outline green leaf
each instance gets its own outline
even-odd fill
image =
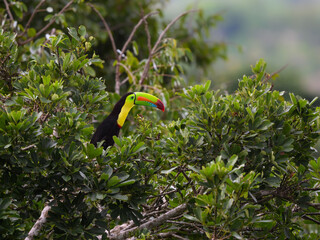
[[[131,185],[136,182],[135,181],[134,179],[132,179],[125,181],[120,183],[120,184],[117,185],[117,187],[121,187]]]
[[[87,35],[86,31],[86,27],[82,25],[80,25],[78,31],[78,32],[80,36],[85,37],[86,33]]]
[[[204,88],[205,86],[205,91],[208,91],[210,87],[211,83],[211,81],[209,80],[206,82]]]
[[[137,41],[132,41],[133,47],[133,51],[136,56],[139,54],[139,50],[138,45],[136,42]]]
[[[87,147],[86,151],[87,153],[87,157],[88,155],[89,159],[92,159],[97,157],[101,155],[103,151],[103,148],[102,147],[98,148],[97,148],[92,144],[88,144]]]
[[[274,123],[267,120],[265,121],[259,126],[259,130],[265,131],[266,130],[270,128]]]
[[[128,196],[120,194],[114,194],[116,195],[111,195],[111,197],[117,199],[118,200],[127,201],[128,200]]]
[[[166,174],[166,175],[171,173],[171,172],[177,168],[179,167],[177,166],[175,167],[174,167],[170,169],[166,170],[162,170],[161,172],[162,174]]]
[[[62,178],[64,181],[68,182],[71,178],[71,177],[67,175],[63,175]]]
[[[189,220],[191,221],[200,222],[199,219],[193,216],[186,214],[185,213],[184,217]]]
[[[3,210],[8,208],[12,201],[10,198],[2,198],[4,199],[0,199],[0,210]]]
[[[120,148],[122,145],[120,140],[117,136],[113,136],[113,139],[116,145],[118,145]]]
[[[70,27],[69,29],[68,27],[68,32],[72,38],[73,38],[78,42],[80,42],[80,38],[78,36],[76,29],[74,27]]]
[[[49,14],[45,16],[44,21],[48,21],[51,20],[52,16],[53,18],[53,14]]]
[[[290,98],[293,104],[296,105],[297,105],[297,100],[294,94],[293,93],[289,93]]]
[[[251,108],[247,107],[246,110],[248,113],[252,121],[254,121],[255,115],[252,111]]]
[[[67,71],[66,70],[69,66],[70,65],[71,53],[67,53],[63,59],[63,63],[62,67],[63,71]]]
[[[120,178],[116,177],[118,176],[114,176],[110,178],[107,184],[108,187],[112,187],[119,183],[121,181]]]
[[[34,37],[36,34],[36,30],[33,28],[29,28],[27,32],[28,36],[30,37]]]
[[[134,154],[139,152],[147,148],[146,147],[145,145],[144,147],[145,143],[143,142],[139,142],[132,150],[132,151],[130,152]]]
[[[238,156],[236,155],[232,155],[230,159],[228,161],[226,167],[229,168],[230,168],[230,171],[234,165],[237,161],[238,160]]]

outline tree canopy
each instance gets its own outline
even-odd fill
[[[208,43],[205,39],[206,31],[211,31],[221,16],[203,16],[202,11],[186,11],[167,24],[162,18],[158,1],[40,1],[5,1],[1,9],[2,24],[0,28],[0,133],[0,235],[2,239],[238,239],[314,239],[319,236],[320,212],[319,194],[320,162],[315,148],[318,141],[320,128],[319,109],[313,105],[316,100],[309,101],[294,94],[274,90],[272,82],[275,75],[266,73],[266,64],[262,59],[252,66],[252,75],[245,75],[239,80],[237,90],[231,94],[211,90],[211,81],[190,80],[188,76],[192,68],[201,73],[219,58],[225,58],[226,49],[224,43]],[[165,114],[147,109],[133,109],[120,137],[114,137],[115,145],[106,150],[89,143],[97,123],[102,121],[124,91],[145,91],[158,96],[167,105]]]

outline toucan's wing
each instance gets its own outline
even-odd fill
[[[104,141],[103,145],[105,149],[109,146],[111,146],[114,144],[113,137],[114,135],[118,136],[119,134],[120,127],[117,124],[117,117],[115,116],[109,115],[98,127],[96,130],[96,131],[92,137],[91,141],[92,145],[93,143],[96,147],[98,142]]]

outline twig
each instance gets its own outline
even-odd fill
[[[20,149],[23,151],[25,151],[35,147],[37,146],[34,144],[32,144],[30,145]]]
[[[123,54],[126,51],[127,47],[132,40],[133,37],[135,33],[142,23],[148,18],[153,15],[158,14],[158,11],[153,11],[155,12],[151,12],[146,15],[141,19],[140,20],[135,26],[129,36],[121,51]],[[121,58],[120,59],[121,61]]]
[[[266,82],[277,74],[284,70],[288,65],[287,63],[286,65],[285,65],[275,72],[274,72],[265,78],[263,82],[262,81],[263,84],[266,83]]]
[[[304,191],[320,191],[320,188],[303,188]]]
[[[176,234],[172,234],[172,238],[173,237],[176,239],[184,240],[188,240],[188,238],[185,238],[180,236]]]
[[[309,213],[305,213],[305,215],[320,215],[320,212],[311,212]]]
[[[149,52],[150,55],[152,49],[151,48],[151,37],[149,29],[147,20],[144,18],[143,19],[144,24],[145,28],[145,31],[147,35],[147,44]],[[143,8],[142,10],[142,15],[144,15]]]
[[[133,37],[135,33],[142,23],[149,17],[159,13],[156,11],[154,12],[152,12],[144,16],[134,27],[127,40],[123,46],[120,53],[117,58],[116,72],[115,81],[115,92],[119,94],[121,85],[120,79],[119,62],[120,62],[122,58],[122,54],[126,51],[127,47],[132,40]]]
[[[184,171],[183,169],[182,171],[181,171],[185,178],[187,179],[188,183],[186,184],[190,184],[192,181],[187,175]],[[197,193],[197,192],[193,184],[191,184],[192,189],[195,194]]]
[[[308,205],[313,207],[319,210],[320,210],[320,203],[310,203],[312,202],[308,203]]]
[[[181,226],[184,225],[195,228],[200,232],[204,232],[203,233],[205,232],[202,228],[198,226],[194,223],[185,222],[181,221],[169,220],[166,222],[171,223]]]
[[[24,35],[28,29],[35,15],[38,11],[38,10],[41,6],[46,0],[41,0],[35,8],[32,14],[24,28],[24,31],[18,35],[20,37]]]
[[[117,53],[117,49],[114,38],[113,39],[113,35],[111,30],[109,26],[104,18],[101,14],[96,8],[93,4],[89,3],[86,4],[89,5],[97,14],[103,23],[106,30],[109,36],[111,43],[114,54],[117,59],[118,54]]]
[[[132,234],[137,231],[141,230],[146,229],[150,230],[158,226],[159,226],[168,220],[174,217],[182,214],[187,208],[187,204],[185,203],[181,205],[156,218],[153,219],[145,223],[140,225],[139,227],[135,227],[131,229],[121,232],[115,232],[111,229],[111,234],[109,235],[109,239],[118,240],[126,239]]]
[[[49,22],[49,23],[36,33],[36,35],[22,42],[18,42],[19,45],[23,45],[28,43],[31,42],[31,41],[39,36],[49,28],[55,21],[56,17],[66,11],[66,10],[74,1],[75,0],[71,0],[70,2],[63,7],[57,15],[53,16]]]
[[[8,12],[9,17],[11,21],[14,21],[14,19],[9,7],[9,5],[7,1],[8,0],[3,0],[5,4],[7,12]]]
[[[191,11],[187,11],[179,15],[169,23],[159,36],[157,40],[150,53],[145,65],[144,70],[142,74],[141,78],[139,82],[140,86],[143,83],[148,74],[149,69],[152,58],[155,53],[158,46],[162,40],[167,31],[171,28],[172,25],[176,22],[182,17],[191,12],[198,11],[196,10],[189,10]]]
[[[51,209],[51,206],[47,205],[48,206],[45,206],[41,213],[40,217],[39,218],[33,226],[29,232],[27,238],[26,236],[25,240],[31,240],[38,235],[43,225],[47,220],[48,214]]]
[[[302,215],[302,219],[303,218],[307,220],[309,220],[319,225],[320,225],[320,221],[314,219],[308,216],[304,215]]]

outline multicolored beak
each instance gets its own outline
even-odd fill
[[[161,100],[154,96],[153,95],[142,92],[134,92],[135,96],[136,96],[135,99],[134,104],[136,105],[140,105],[147,106],[156,107],[164,112],[165,110],[164,104],[163,104]]]

